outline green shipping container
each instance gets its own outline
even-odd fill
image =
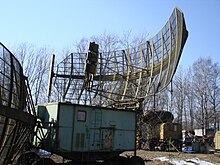
[[[38,137],[43,131],[46,136],[45,138],[40,140],[36,137],[35,145],[42,146],[42,149],[56,153],[70,159],[80,159],[83,155],[85,159],[91,159],[91,154],[93,159],[104,159],[108,157],[112,157],[121,153],[125,151],[131,151],[135,150],[135,111],[129,110],[122,110],[99,107],[91,106],[80,105],[76,104],[66,103],[58,102],[60,103],[50,103],[43,105],[37,107],[37,112],[44,128],[38,131]]]

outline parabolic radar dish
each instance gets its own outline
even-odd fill
[[[27,77],[25,77],[23,73],[23,69],[17,58],[0,42],[0,164],[9,164],[15,160],[18,153],[22,151],[23,147],[27,144],[31,144],[34,134],[34,129],[36,122],[36,115],[29,88],[28,83]]]
[[[72,53],[57,65],[56,71],[52,74],[54,78],[53,84],[65,101],[69,101],[76,103],[109,105],[136,102],[165,89],[172,79],[177,67],[184,45],[188,36],[187,32],[183,12],[176,7],[169,19],[163,28],[152,38],[136,47],[122,50],[107,52],[103,52],[99,53],[98,62],[96,72],[93,76],[92,87],[88,90],[85,89],[85,73],[86,53]]]

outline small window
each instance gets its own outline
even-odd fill
[[[86,120],[86,111],[78,111],[77,114],[77,121],[85,122]]]

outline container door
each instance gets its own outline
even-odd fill
[[[58,138],[59,142],[59,146],[61,150],[71,151],[72,143],[73,124],[74,116],[73,110],[73,106],[64,105],[60,105],[59,114],[59,134]]]

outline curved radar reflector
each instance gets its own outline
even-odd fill
[[[185,43],[188,35],[183,14],[179,9],[175,8],[171,16],[165,25],[160,31],[160,32],[151,39],[137,47],[121,51],[114,52],[112,54],[107,60],[102,62],[103,64],[102,68],[107,68],[99,75],[103,75],[100,81],[110,81],[107,83],[103,83],[103,89],[110,89],[110,94],[107,96],[114,100],[120,100],[122,101],[131,100],[131,98],[141,99],[154,94],[163,90],[170,82],[175,72]],[[102,56],[110,56],[104,54]],[[109,94],[106,91],[105,94]],[[106,67],[106,63],[108,64]]]
[[[174,10],[164,27],[154,37],[134,48],[130,48],[122,50],[109,52],[101,52],[99,58],[96,73],[93,78],[93,83],[90,91],[86,91],[84,87],[84,80],[85,74],[83,69],[85,64],[86,53],[75,53],[72,61],[71,56],[67,57],[57,65],[57,72],[55,75],[56,79],[55,86],[60,92],[65,91],[65,99],[68,101],[87,104],[86,100],[90,99],[89,104],[95,104],[108,105],[132,101],[136,102],[165,89],[172,79],[178,65],[179,60],[188,35],[184,18],[182,11],[175,7]],[[72,78],[71,84],[71,88],[65,87],[64,79],[70,77]],[[70,69],[70,65],[74,66],[73,71],[68,70],[68,66]],[[64,90],[68,88],[68,92]]]
[[[36,120],[36,114],[31,94],[27,77],[23,74],[23,70],[22,66],[17,58],[0,42],[0,164],[10,164],[16,160],[17,155],[23,151],[24,145],[33,143],[32,142],[35,130]]]

